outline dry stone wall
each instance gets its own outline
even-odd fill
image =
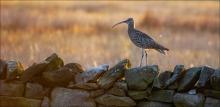
[[[119,62],[114,66],[109,68],[107,64],[102,65],[86,70],[79,64],[75,63],[64,64],[63,60],[56,54],[53,54],[41,62],[35,63],[26,69],[24,69],[19,61],[8,61],[0,60],[0,107],[220,107],[220,69],[216,69],[206,66],[187,68],[182,65],[176,65],[173,71],[159,71],[159,67],[156,65],[150,65],[142,67],[132,68],[129,60],[125,59]]]

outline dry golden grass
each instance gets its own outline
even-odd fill
[[[20,60],[26,67],[34,62],[40,61],[54,52],[56,53],[64,59],[65,63],[72,62],[77,62],[88,68],[95,65],[106,63],[113,65],[118,61],[124,58],[128,58],[131,59],[133,66],[138,66],[141,54],[140,49],[134,46],[130,41],[127,35],[127,28],[125,25],[121,25],[114,29],[111,28],[112,25],[128,17],[133,17],[136,23],[136,27],[152,36],[157,41],[170,49],[168,55],[164,56],[153,50],[149,52],[148,60],[149,64],[156,64],[160,65],[161,70],[167,69],[171,69],[177,64],[183,64],[187,66],[193,66],[208,65],[216,68],[220,67],[219,55],[220,50],[219,19],[219,1],[211,2],[146,2],[142,1],[136,2],[128,2],[124,4],[124,2],[71,2],[47,2],[42,1],[26,2],[17,1],[13,2],[1,1],[1,36],[0,43],[1,47],[0,58],[7,60],[13,59]]]

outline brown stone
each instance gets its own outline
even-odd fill
[[[106,92],[109,94],[111,94],[117,96],[126,96],[126,94],[124,90],[120,88],[114,87],[113,87]]]
[[[83,73],[85,70],[80,64],[76,63],[69,63],[63,66],[71,69],[72,69],[73,72],[79,73]]]
[[[148,94],[145,90],[143,91],[129,90],[128,92],[128,96],[134,100],[141,100],[145,98],[147,98]]]
[[[78,84],[73,84],[68,86],[68,88],[76,89],[80,89],[91,90],[95,90],[99,88],[100,87],[96,84],[98,83],[76,83]]]
[[[94,98],[102,95],[105,93],[104,89],[97,89],[99,90],[90,91],[90,96]]]
[[[131,98],[127,97],[122,97],[116,96],[109,94],[105,94],[103,95],[98,97],[94,100],[98,103],[106,106],[112,106],[127,107],[134,106],[136,105],[135,100],[134,102]]]
[[[145,101],[147,102],[142,102],[138,103],[137,107],[173,107],[173,105],[168,103],[159,102],[149,101]]]
[[[70,89],[58,87],[56,88],[54,88],[51,94],[51,107],[96,107],[96,104],[90,96],[89,92],[83,90],[75,89]]]
[[[213,90],[209,89],[205,89],[203,92],[205,96],[213,97],[216,98],[220,99],[220,91]]]
[[[7,71],[7,66],[6,61],[5,61],[1,59],[0,60],[0,79],[6,79]]]
[[[0,96],[0,107],[41,107],[41,100],[32,99],[28,99],[23,97],[12,97],[4,96]]]
[[[219,107],[220,105],[220,99],[210,98],[212,97],[206,97],[206,98],[205,102],[204,107]]]
[[[4,80],[0,80],[0,95],[3,96],[12,96],[19,97],[23,96],[24,92],[25,85],[22,83],[18,81],[6,82]]]
[[[51,86],[66,86],[68,85],[70,81],[74,80],[75,74],[71,69],[64,67],[61,68],[57,70],[44,72],[43,73],[43,78],[44,78],[46,83]]]

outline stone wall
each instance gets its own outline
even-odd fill
[[[184,65],[176,65],[173,71],[159,71],[158,65],[152,65],[134,68],[130,68],[131,65],[128,59],[123,60],[111,68],[105,64],[86,70],[79,64],[75,63],[71,63],[64,65],[63,60],[55,54],[53,54],[41,62],[35,63],[26,69],[24,70],[21,63],[18,61],[6,61],[0,60],[0,107],[220,107],[220,70],[211,68],[207,66],[185,68]]]

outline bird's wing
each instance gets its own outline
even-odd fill
[[[135,29],[135,31],[136,33],[144,38],[151,40],[155,41],[152,39],[154,38],[152,38],[146,34],[140,31]]]

